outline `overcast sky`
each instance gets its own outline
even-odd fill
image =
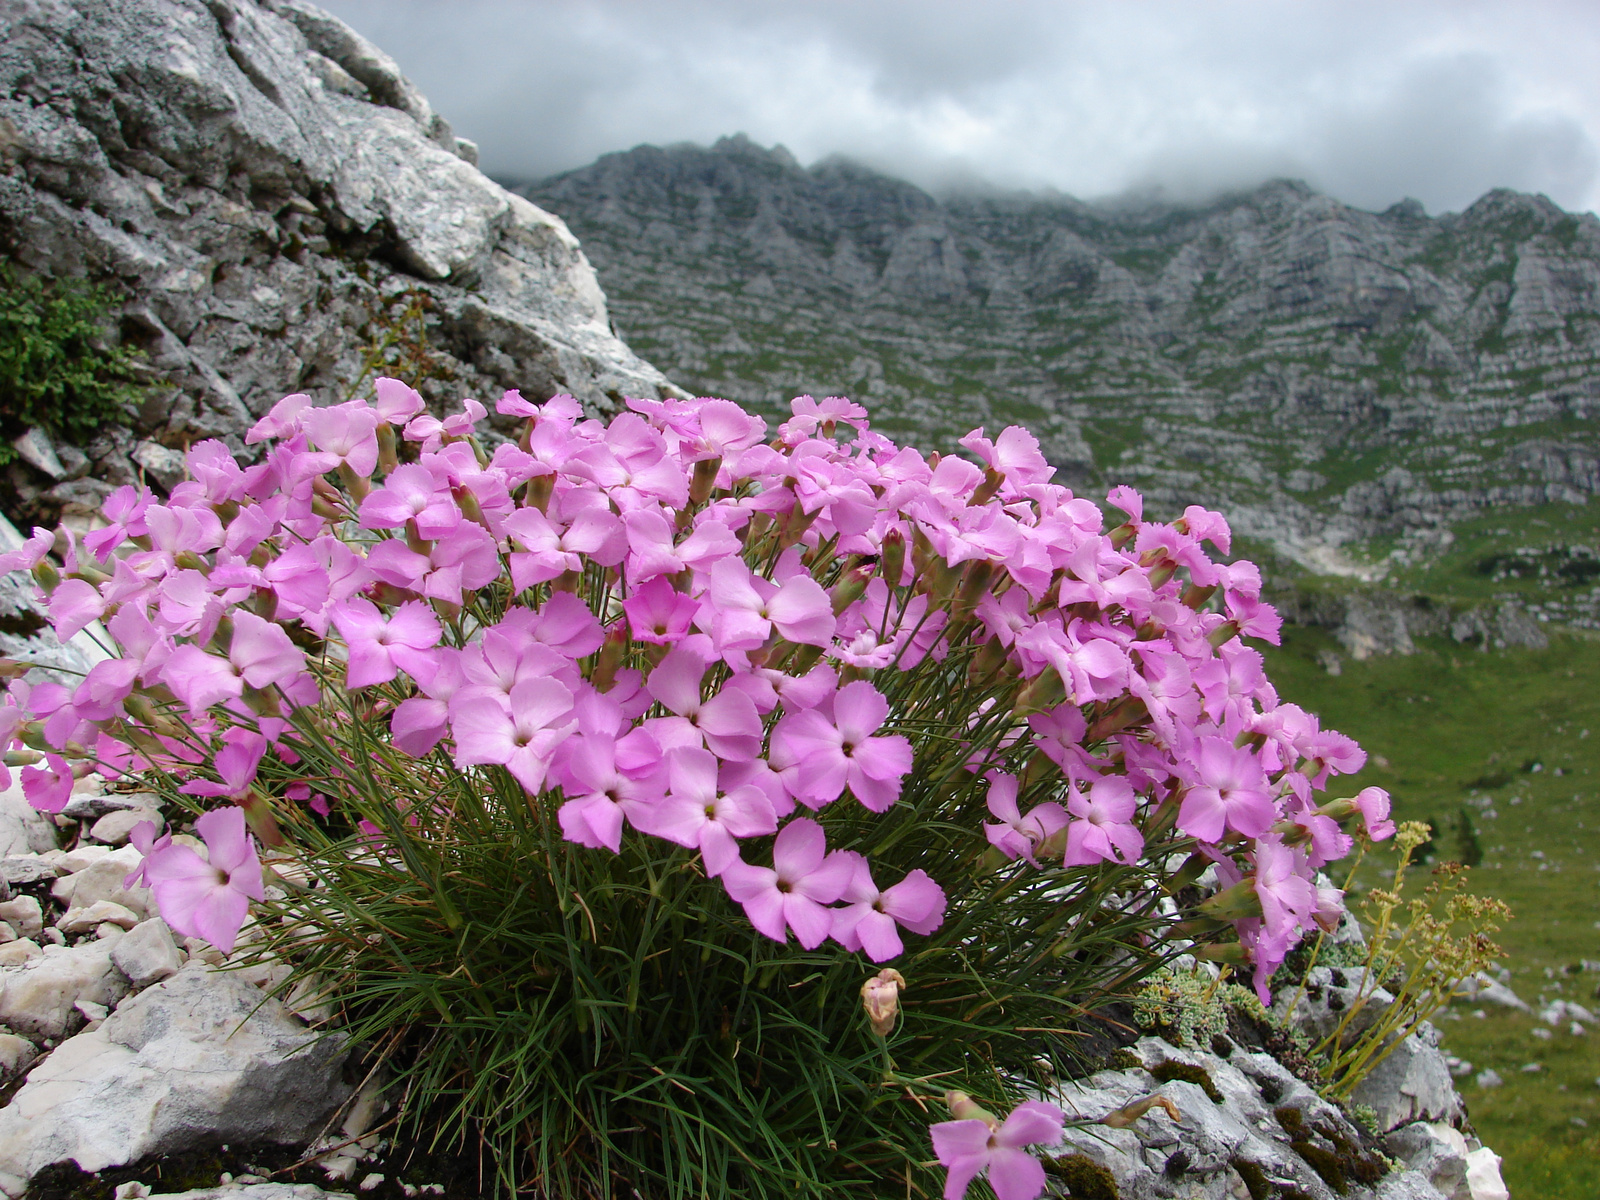
[[[969,176],[1004,186],[1050,187],[1087,199],[1158,188],[1191,199],[1279,175],[1298,176],[1352,204],[1376,210],[1411,195],[1433,212],[1458,210],[1494,186],[1538,191],[1571,209],[1600,208],[1600,3],[1563,0],[1502,3],[1336,0],[1103,0],[1095,4],[1016,0],[320,0],[394,56],[460,133],[480,142],[484,169],[501,176],[537,177],[586,164],[601,154],[643,143],[709,142],[740,130],[764,145],[783,143],[804,163],[840,153],[930,186]]]

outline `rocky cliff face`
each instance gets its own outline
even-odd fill
[[[1132,482],[1167,506],[1201,500],[1224,508],[1243,531],[1269,539],[1310,567],[1340,568],[1339,546],[1389,535],[1423,547],[1436,527],[1483,507],[1581,499],[1600,488],[1600,220],[1566,214],[1543,198],[1493,191],[1462,214],[1431,218],[1413,201],[1376,214],[1355,210],[1292,181],[1198,207],[1097,208],[1052,195],[935,196],[843,161],[803,169],[787,154],[732,137],[712,147],[639,148],[522,189],[581,234],[627,336],[684,387],[774,409],[797,392],[844,393],[867,400],[886,431],[926,443],[946,442],[973,424],[1019,421],[1034,429],[1069,478]]]
[[[528,396],[571,392],[599,412],[614,408],[623,395],[659,395],[671,385],[616,338],[594,273],[563,221],[499,187],[475,169],[475,147],[456,137],[388,56],[322,10],[293,0],[0,0],[0,250],[29,270],[112,280],[130,298],[121,315],[121,336],[144,347],[165,385],[153,391],[133,435],[104,437],[83,456],[70,454],[35,473],[18,466],[15,489],[40,507],[96,507],[104,490],[170,463],[161,450],[219,436],[241,451],[240,434],[283,393],[306,390],[321,402],[341,400],[372,359],[405,351],[430,372],[423,391],[437,402],[519,386]]]

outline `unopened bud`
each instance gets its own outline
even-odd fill
[[[897,970],[886,968],[863,983],[860,991],[863,1007],[875,1034],[881,1038],[886,1038],[894,1027],[898,1011],[898,993],[907,986],[904,978]]]
[[[985,469],[985,479],[974,492],[968,503],[968,507],[986,504],[997,493],[1004,482],[1004,476],[992,466]]]
[[[848,568],[831,590],[831,604],[833,613],[837,616],[863,595],[868,583],[875,573],[875,566],[871,564],[862,564]]]
[[[710,497],[723,461],[721,455],[714,458],[697,461],[694,465],[689,491],[690,503],[696,506],[703,505]]]
[[[954,1118],[959,1120],[974,1119],[983,1121],[992,1128],[997,1128],[1000,1122],[994,1114],[980,1106],[964,1092],[952,1090],[946,1093],[944,1101]]]
[[[1262,907],[1253,877],[1241,881],[1203,901],[1198,907],[1199,911],[1209,917],[1221,920],[1236,920],[1262,917]]]
[[[524,505],[545,513],[553,493],[555,474],[551,472],[543,475],[535,476],[526,483],[524,490]]]
[[[1236,943],[1220,943],[1192,948],[1188,952],[1199,960],[1229,965],[1244,965],[1250,961],[1245,946]]]
[[[378,426],[377,437],[379,449],[378,465],[381,471],[386,475],[396,470],[399,464],[398,451],[394,427],[386,421]]]
[[[1014,710],[1015,715],[1022,717],[1035,713],[1049,711],[1066,697],[1066,688],[1058,672],[1052,667],[1048,666],[1020,691]]]
[[[610,689],[621,663],[631,635],[626,621],[619,621],[607,631],[590,678],[591,683],[599,692]]]
[[[899,587],[902,581],[905,557],[905,539],[898,529],[891,529],[883,538],[879,564],[880,573],[890,587]]]

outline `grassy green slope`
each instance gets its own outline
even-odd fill
[[[1600,959],[1600,638],[1557,635],[1544,651],[1481,652],[1445,640],[1423,642],[1416,654],[1347,663],[1341,676],[1328,676],[1315,654],[1335,644],[1322,630],[1290,628],[1283,647],[1269,653],[1269,670],[1283,697],[1320,713],[1325,722],[1357,738],[1372,756],[1354,786],[1376,784],[1391,790],[1399,816],[1444,825],[1438,848],[1449,857],[1457,849],[1453,829],[1460,810],[1472,815],[1485,853],[1472,886],[1508,901],[1517,916],[1501,934],[1513,989],[1531,1004],[1567,998],[1596,1011],[1598,973],[1571,970],[1583,961]],[[1505,1080],[1500,1088],[1482,1089],[1471,1075],[1458,1081],[1481,1137],[1505,1157],[1504,1174],[1513,1196],[1543,1200],[1593,1200],[1600,1192],[1600,1027],[1575,1036],[1564,1021],[1547,1041],[1533,1035],[1544,1022],[1512,1011],[1458,1000],[1440,1023],[1447,1050],[1473,1063],[1472,1075],[1491,1067]]]

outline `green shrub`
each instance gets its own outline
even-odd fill
[[[10,441],[31,427],[40,426],[70,442],[82,444],[107,425],[125,424],[143,391],[136,349],[106,342],[109,315],[116,297],[106,286],[28,275],[9,265],[0,265],[0,436],[0,465],[17,456]]]

